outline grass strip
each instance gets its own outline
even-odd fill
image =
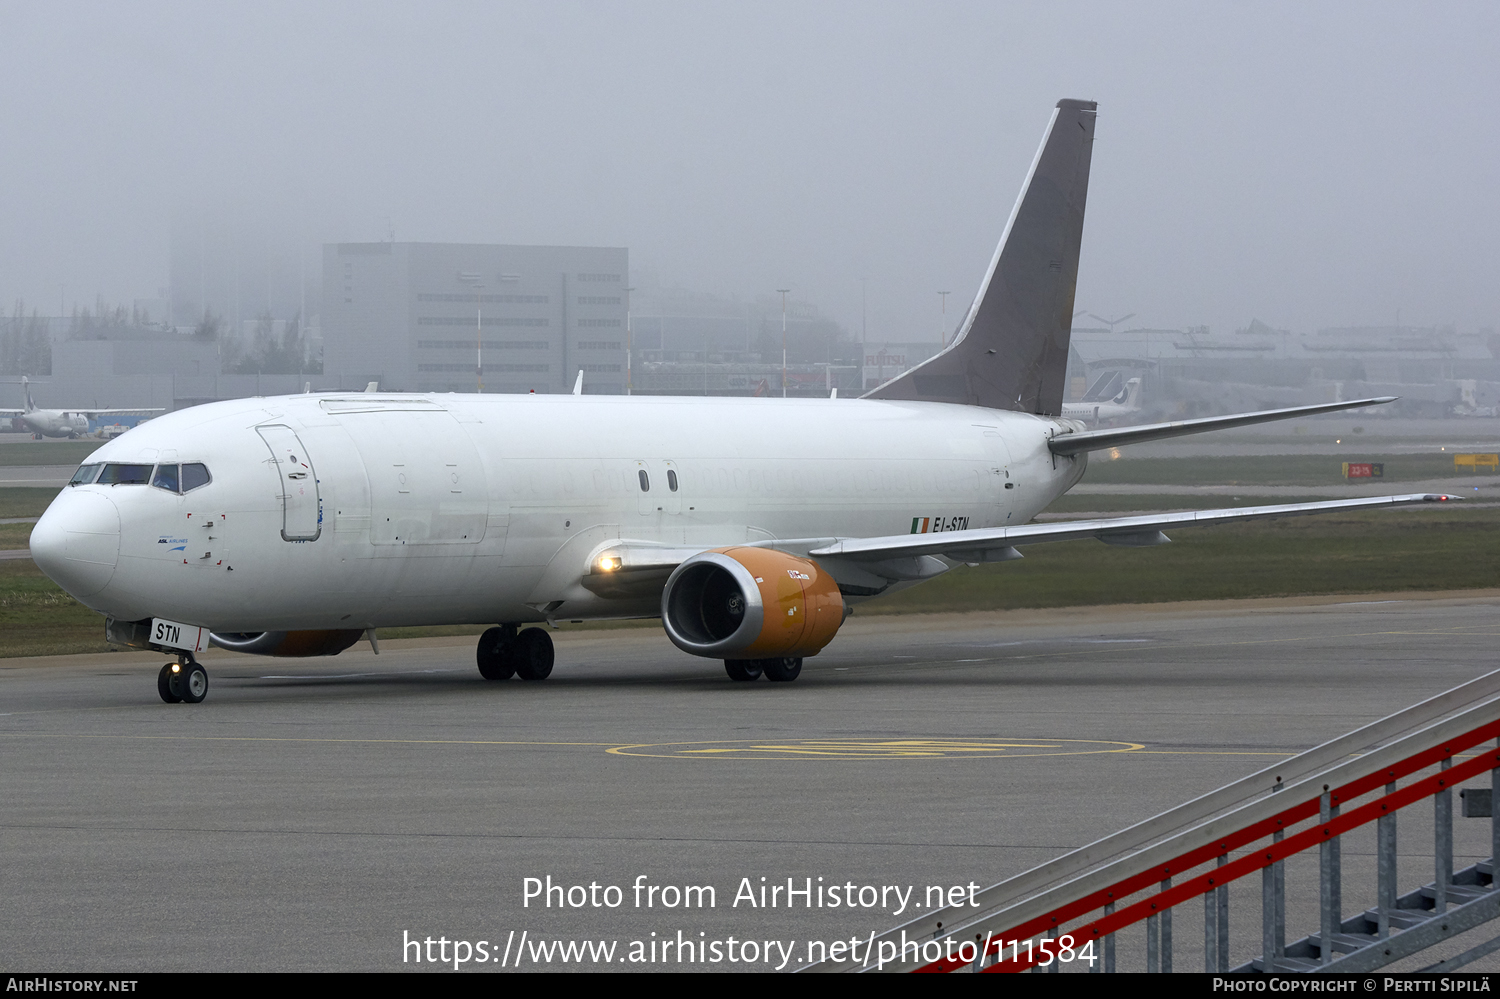
[[[28,524],[0,524],[0,550],[15,550],[29,547],[29,535],[34,525]]]
[[[58,493],[58,489],[47,487],[0,487],[0,518],[25,517],[39,517]]]
[[[1500,509],[1419,509],[1316,515],[1270,521],[1168,530],[1174,543],[1145,549],[1117,549],[1092,540],[1026,546],[1023,561],[959,568],[936,579],[861,606],[860,614],[877,614],[1136,603],[1305,595],[1500,587]]]
[[[1227,508],[1326,501],[1331,498],[1326,496],[1276,496],[1256,495],[1234,496],[1210,493],[1148,494],[1133,493],[1129,494],[1109,494],[1063,495],[1046,509],[1047,514],[1098,512],[1121,516],[1145,512]]]
[[[1342,475],[1342,463],[1380,462],[1385,469],[1382,479],[1354,479],[1353,484],[1411,481],[1461,476],[1475,479],[1475,484],[1496,479],[1496,473],[1457,471],[1453,462],[1454,452],[1383,455],[1379,453],[1352,452],[1348,455],[1263,455],[1232,457],[1132,458],[1123,450],[1118,460],[1109,460],[1107,451],[1093,454],[1083,481],[1092,484],[1210,485],[1214,484],[1311,485],[1325,486],[1350,483]]]
[[[81,464],[93,451],[107,443],[101,440],[81,440],[77,441],[37,441],[0,444],[0,467]]]

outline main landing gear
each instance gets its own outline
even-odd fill
[[[547,678],[552,670],[554,659],[553,642],[544,628],[531,628],[519,631],[515,625],[503,625],[488,629],[480,638],[476,651],[476,658],[479,671],[486,680],[503,680],[515,675],[524,680],[540,681]]]
[[[725,671],[731,679],[737,681],[753,681],[764,675],[769,681],[788,682],[795,680],[800,673],[803,660],[799,658],[772,658],[752,660],[725,660]]]
[[[166,663],[158,674],[158,692],[165,703],[199,703],[204,700],[209,685],[206,670],[196,661],[191,653],[179,655],[178,662]]]

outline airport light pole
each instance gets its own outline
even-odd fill
[[[782,389],[782,397],[787,398],[787,329],[786,306],[786,296],[790,289],[776,289],[782,297],[782,322],[783,344]]]

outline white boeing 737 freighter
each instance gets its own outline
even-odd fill
[[[980,288],[952,345],[936,356],[856,400],[392,393],[319,393],[212,403],[165,415],[99,448],[51,505],[31,535],[32,557],[50,578],[105,618],[109,641],[174,655],[159,675],[159,695],[168,702],[203,700],[209,680],[194,655],[210,646],[275,656],[333,655],[380,627],[484,623],[476,660],[484,678],[543,680],[554,665],[549,632],[528,623],[660,616],[669,639],[686,652],[723,662],[731,679],[788,681],[833,638],[853,605],[936,576],[958,564],[1015,560],[1025,545],[1084,537],[1129,547],[1163,543],[1169,527],[1442,500],[1414,495],[1045,524],[1031,519],[1081,479],[1090,450],[1384,402],[1376,399],[1128,428],[1090,430],[1060,414],[1096,112],[1092,101],[1059,102]]]

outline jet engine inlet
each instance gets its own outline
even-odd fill
[[[356,643],[365,632],[361,629],[348,630],[321,630],[250,633],[210,633],[211,644],[232,651],[278,657],[308,657],[336,655]]]
[[[830,642],[844,618],[844,605],[835,580],[811,560],[768,549],[739,547],[702,552],[684,561],[667,580],[662,597],[662,614],[665,631],[676,646],[691,654],[713,658],[805,657],[814,655]]]

